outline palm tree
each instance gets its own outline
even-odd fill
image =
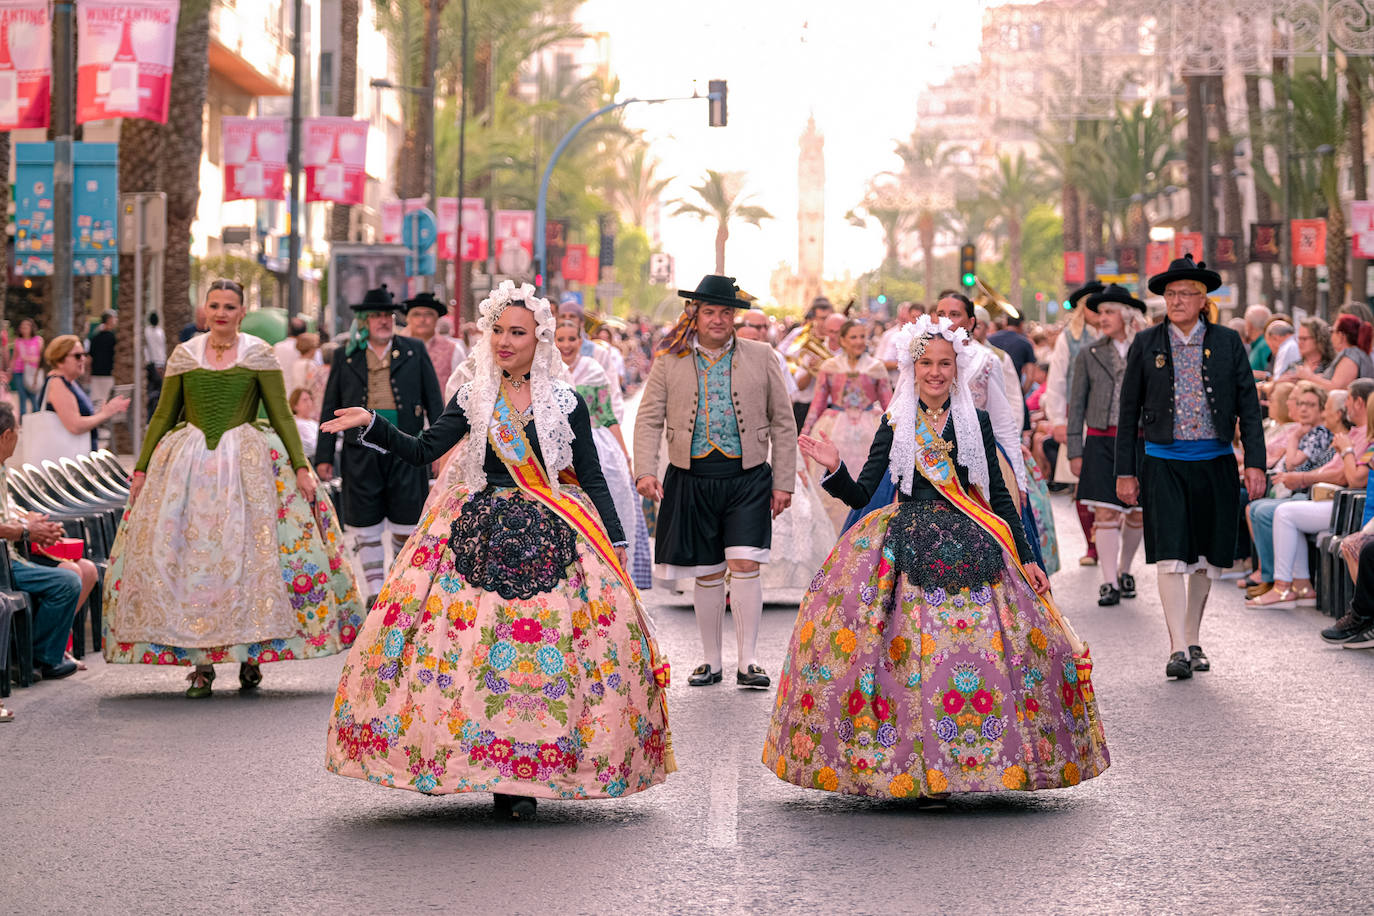
[[[1329,280],[1329,302],[1344,299],[1347,274],[1347,250],[1346,227],[1339,186],[1339,152],[1348,140],[1346,110],[1339,98],[1339,76],[1333,68],[1326,77],[1315,71],[1305,71],[1292,80],[1290,90],[1293,102],[1294,134],[1299,155],[1315,159],[1317,185],[1325,206],[1326,230],[1326,262]]]
[[[1010,273],[1009,296],[1018,309],[1023,309],[1022,261],[1022,230],[1026,217],[1035,206],[1046,201],[1050,195],[1050,190],[1038,171],[1029,165],[1023,150],[1013,158],[1005,154],[999,156],[996,170],[981,182],[982,194],[993,203],[997,219],[1007,233],[1007,249]]]
[[[956,195],[950,191],[956,179],[956,163],[965,148],[950,144],[938,133],[921,133],[917,129],[906,143],[896,143],[895,152],[902,161],[901,181],[917,197],[911,217],[921,244],[925,275],[925,286],[928,291],[936,289],[934,277],[934,252],[935,236],[943,217],[952,209]]]
[[[616,173],[617,180],[612,187],[612,197],[617,207],[628,216],[633,225],[643,227],[649,212],[659,201],[672,179],[658,177],[656,171],[660,163],[657,159],[648,158],[647,148],[642,141],[636,141],[632,146],[627,158],[622,161],[622,169]]]
[[[358,20],[361,13],[359,0],[341,0],[339,8],[340,34],[339,64],[336,82],[336,96],[335,115],[343,117],[352,117],[356,112]],[[332,242],[348,241],[351,205],[335,203],[331,205],[328,229],[328,240]]]
[[[1347,153],[1349,158],[1354,200],[1368,200],[1368,178],[1365,160],[1365,142],[1364,138],[1370,69],[1368,59],[1347,57],[1346,83]],[[1366,302],[1367,290],[1367,259],[1352,258],[1350,281],[1350,300],[1358,302]]]
[[[674,215],[692,215],[703,221],[715,219],[717,228],[715,242],[715,272],[721,276],[725,271],[725,251],[732,221],[738,220],[757,227],[764,220],[773,218],[772,214],[763,207],[747,203],[751,196],[742,192],[743,173],[707,170],[704,182],[691,188],[701,203],[677,199]]]

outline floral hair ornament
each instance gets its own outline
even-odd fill
[[[907,354],[912,364],[922,356],[930,340],[937,336],[945,339],[951,343],[954,349],[956,358],[963,353],[969,339],[967,331],[962,328],[956,328],[951,320],[947,317],[932,318],[927,315],[920,315],[916,322],[904,325],[897,340],[900,370],[901,355]]]
[[[546,327],[548,331],[548,338],[551,342],[556,317],[548,299],[537,297],[535,288],[527,283],[517,287],[512,280],[503,280],[479,305],[478,325],[481,332],[488,333],[505,310],[512,305],[518,305],[528,309],[534,316],[541,340]]]

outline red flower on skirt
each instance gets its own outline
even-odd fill
[[[530,618],[522,618],[515,621],[512,628],[512,636],[517,642],[528,643],[535,643],[542,640],[542,626],[537,620]]]
[[[942,697],[943,706],[946,712],[951,715],[958,713],[964,706],[964,698],[958,691],[951,689]]]
[[[875,696],[873,703],[873,708],[874,714],[878,720],[885,721],[888,717],[890,711],[890,707],[888,701],[881,697]]]
[[[513,773],[516,778],[529,780],[534,779],[537,773],[537,766],[535,761],[526,755],[513,760]]]
[[[847,708],[850,715],[858,715],[864,708],[866,704],[866,700],[862,692],[856,689],[848,696]]]
[[[983,689],[979,689],[972,698],[972,704],[975,710],[981,714],[986,714],[991,710],[994,704],[992,695]]]

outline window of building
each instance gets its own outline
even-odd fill
[[[320,51],[319,93],[319,104],[322,110],[332,110],[334,103],[333,51]]]

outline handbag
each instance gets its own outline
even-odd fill
[[[72,434],[63,424],[56,412],[45,410],[46,389],[37,409],[25,414],[21,419],[20,453],[23,463],[38,465],[44,460],[56,460],[63,457],[73,458],[91,451],[90,432]]]
[[[40,382],[38,376],[38,367],[35,365],[25,365],[22,370],[22,379],[21,383],[26,391],[31,395],[37,395],[40,391]]]

